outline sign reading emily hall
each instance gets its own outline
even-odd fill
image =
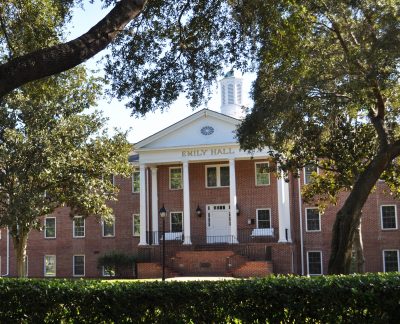
[[[235,151],[231,148],[213,148],[209,149],[203,149],[183,150],[182,153],[182,157],[189,157],[208,156],[226,155],[230,155],[235,153]]]

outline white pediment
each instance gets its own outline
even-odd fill
[[[239,120],[217,112],[206,109],[204,109],[196,113],[145,139],[135,144],[135,150],[149,150],[160,149],[164,150],[170,148],[184,147],[203,146],[225,144],[236,144],[235,133],[236,127],[240,122]]]

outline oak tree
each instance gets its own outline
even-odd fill
[[[262,46],[258,74],[253,89],[254,107],[238,130],[238,135],[241,146],[249,150],[265,147],[271,148],[273,156],[285,171],[297,172],[298,168],[311,164],[322,170],[319,174],[314,173],[314,181],[305,188],[304,197],[309,200],[313,199],[322,204],[336,202],[340,192],[347,191],[348,195],[338,212],[333,226],[329,273],[348,273],[350,269],[352,245],[357,242],[360,247],[358,235],[363,206],[379,178],[384,179],[394,195],[399,195],[399,162],[397,158],[400,153],[399,101],[400,53],[400,4],[395,1],[341,1],[329,2],[316,0],[288,2],[277,28],[273,28]]]
[[[131,169],[127,158],[132,146],[127,142],[125,134],[119,133],[110,138],[102,131],[105,121],[98,113],[83,114],[84,109],[94,104],[98,91],[98,85],[93,80],[88,80],[82,68],[77,68],[43,81],[37,81],[21,88],[6,97],[0,106],[0,226],[8,228],[13,241],[17,264],[17,276],[24,276],[27,239],[31,230],[43,228],[39,217],[53,213],[56,208],[65,205],[71,207],[71,216],[78,214],[84,217],[93,215],[106,220],[113,214],[106,202],[115,200],[118,190],[108,179],[111,174],[129,176]]]
[[[70,11],[75,1],[24,1],[10,0],[0,6],[0,51],[1,55],[0,90],[2,96],[0,104],[0,227],[8,227],[13,243],[17,264],[17,276],[24,276],[27,239],[32,229],[42,229],[41,217],[52,213],[58,207],[65,205],[71,207],[71,216],[78,214],[86,217],[92,215],[108,220],[112,213],[106,202],[116,199],[118,189],[104,179],[109,179],[110,174],[129,176],[130,166],[127,160],[131,147],[123,133],[118,133],[111,138],[102,130],[106,122],[98,112],[84,113],[86,108],[94,105],[101,92],[101,83],[95,77],[89,77],[82,66],[37,81],[34,76],[29,84],[22,84],[37,72],[42,76],[48,74],[44,70],[54,69],[55,61],[64,58],[53,55],[61,54],[59,44],[65,33],[64,27],[70,16]],[[42,48],[48,48],[46,56]]]

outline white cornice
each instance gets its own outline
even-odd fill
[[[169,151],[173,150],[192,149],[194,149],[209,148],[225,146],[226,147],[235,147],[239,148],[239,144],[236,142],[230,142],[228,143],[207,144],[200,145],[180,146],[169,147],[163,148],[150,148],[136,149],[135,151],[136,153],[145,152]]]

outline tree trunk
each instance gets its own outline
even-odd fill
[[[353,249],[355,256],[355,272],[358,273],[364,273],[365,271],[365,263],[363,245],[362,239],[361,224],[361,220],[360,218],[360,223],[356,230],[354,234]]]
[[[86,33],[71,41],[46,48],[15,58],[6,63],[0,65],[0,98],[15,89],[29,82],[36,80],[68,70],[80,64],[101,51],[120,33],[129,22],[140,14],[146,1],[144,0],[120,0],[109,13]]]
[[[331,252],[328,268],[328,274],[346,274],[350,272],[352,247],[354,240],[354,236],[360,223],[362,213],[362,209],[371,191],[382,173],[387,167],[391,161],[391,154],[388,148],[379,152],[366,168],[359,176],[354,186],[341,209],[338,211],[332,231]]]
[[[15,251],[16,260],[16,264],[17,276],[21,278],[22,278],[27,276],[26,271],[26,251],[28,234],[23,234],[15,237],[13,237],[14,253]]]

